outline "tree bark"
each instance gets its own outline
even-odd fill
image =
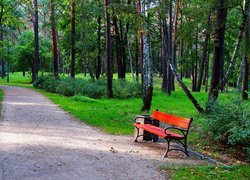
[[[142,39],[143,44],[140,46],[143,46],[143,51],[141,56],[143,61],[143,69],[142,67],[143,72],[143,76],[142,93],[143,105],[141,109],[143,111],[149,111],[151,106],[153,91],[153,66],[151,46],[151,42],[149,28],[150,23],[149,22],[149,12],[150,4],[149,0],[141,0],[141,14],[145,16],[147,20],[147,21],[143,27],[143,34]]]
[[[233,55],[231,59],[230,63],[227,69],[227,71],[225,75],[221,81],[220,85],[220,89],[221,87],[223,90],[223,88],[227,83],[234,68],[235,63],[238,56],[240,47],[242,40],[245,28],[246,28],[247,17],[247,13],[246,15],[244,12],[243,17],[240,29],[237,40],[234,50]]]
[[[113,21],[114,29],[115,37],[116,49],[116,53],[117,67],[118,79],[122,79],[123,77],[123,69],[122,58],[122,54],[121,49],[122,51],[121,44],[121,38],[119,32],[119,30],[117,22],[117,19],[114,15],[113,17]]]
[[[169,14],[168,18],[169,22],[168,37],[168,48],[172,57],[173,57],[173,14],[172,16],[173,10],[173,4],[172,0],[169,0],[168,9],[168,14]],[[174,77],[170,67],[170,64],[168,64],[168,86],[170,89],[168,91],[168,95],[172,93],[170,92],[169,91],[171,91],[175,89],[174,86]],[[173,65],[175,65],[175,62],[173,62]]]
[[[71,69],[70,74],[71,78],[75,78],[75,38],[76,34],[75,29],[75,0],[71,0],[71,66],[70,64]]]
[[[110,0],[104,0],[105,11],[105,15],[106,21],[105,20],[106,28],[106,57],[105,55],[106,61],[106,67],[107,85],[107,96],[108,98],[112,98],[113,97],[112,84],[112,73],[111,56],[111,38],[110,21],[110,13],[108,11],[108,7],[110,3]]]
[[[208,49],[209,41],[210,37],[211,21],[211,11],[208,12],[207,26],[206,33],[205,37],[203,50],[202,55],[200,66],[199,73],[199,75],[197,87],[197,91],[200,92],[201,90],[202,81],[204,73],[204,70],[207,58],[207,55],[210,55],[207,53]]]
[[[243,70],[243,75],[242,92],[242,99],[244,100],[248,100],[248,90],[249,72],[250,54],[250,0],[246,0],[244,1],[245,5],[245,9],[246,21],[245,42],[244,47],[245,45],[245,56]]]
[[[98,52],[97,61],[95,74],[97,80],[98,79],[100,78],[101,70],[101,16],[99,16],[97,22],[98,20],[98,33],[97,31],[98,35],[97,40],[98,48]]]
[[[52,47],[53,69],[53,73],[55,78],[58,78],[58,62],[57,57],[58,59],[57,52],[57,45],[56,30],[56,26],[54,14],[54,1],[52,0],[50,0],[50,16],[51,26],[52,42]]]
[[[39,61],[39,44],[38,27],[38,7],[37,0],[34,0],[33,5],[34,3],[34,19],[33,23],[34,31],[34,60],[33,64],[34,72],[32,75],[32,82],[36,81],[38,77]]]
[[[218,98],[219,90],[219,84],[221,80],[221,78],[223,74],[224,54],[224,40],[226,23],[227,13],[227,8],[226,1],[224,0],[219,0],[219,5],[218,3],[217,7],[216,28],[214,38],[214,55],[212,72],[212,76],[210,86],[209,96],[209,100],[215,100]]]

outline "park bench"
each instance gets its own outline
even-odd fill
[[[184,152],[188,157],[187,144],[187,137],[191,123],[192,123],[192,118],[185,118],[172,115],[161,112],[157,110],[154,110],[152,114],[152,115],[141,116],[137,116],[134,120],[134,125],[137,131],[136,132],[135,142],[137,142],[138,138],[142,136],[146,136],[151,135],[153,140],[155,140],[156,139],[152,137],[154,136],[158,136],[161,138],[166,140],[167,144],[166,152],[164,153],[163,158],[167,156],[168,152],[174,150],[178,150]],[[174,148],[170,149],[170,142],[173,140],[179,142],[184,148],[185,149],[179,148]],[[155,126],[155,121],[158,121],[162,123],[162,125],[167,125],[167,126],[163,128]],[[141,118],[146,118],[147,120],[147,125],[146,123],[142,123],[138,121]],[[140,129],[142,129],[147,132],[149,133],[147,134],[140,134]]]

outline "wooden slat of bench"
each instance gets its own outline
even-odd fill
[[[165,139],[165,138],[170,137],[174,139],[182,139],[186,138],[182,135],[169,131],[167,131],[167,134],[165,134],[164,129],[161,128],[150,124],[142,124],[134,123],[134,127],[135,126],[138,128],[140,128],[145,130],[151,133],[159,136]]]
[[[156,119],[171,125],[186,129],[188,129],[191,121],[191,119],[187,118],[185,118],[181,117],[168,114],[155,110],[155,112],[154,110],[151,117],[154,119]]]

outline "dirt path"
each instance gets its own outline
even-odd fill
[[[4,91],[5,95],[3,105],[3,110],[2,119],[0,122],[0,180],[29,179],[92,179],[163,179],[163,176],[157,172],[157,167],[162,164],[182,163],[191,164],[199,162],[193,158],[171,158],[164,160],[160,158],[164,150],[164,146],[155,144],[151,147],[150,143],[145,144],[141,143],[134,143],[132,137],[106,135],[97,129],[86,125],[70,116],[46,98],[39,94],[31,90],[15,87],[0,86]]]

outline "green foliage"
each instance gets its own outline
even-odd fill
[[[250,176],[250,170],[249,166],[245,165],[246,166],[241,166],[236,166],[229,167],[221,166],[201,166],[177,167],[179,166],[162,167],[159,169],[167,170],[168,174],[166,175],[168,175],[167,179],[217,179],[248,179]]]
[[[37,79],[38,80],[34,82],[33,85],[34,87],[39,88],[40,88],[44,89],[49,92],[55,93],[57,92],[56,90],[59,83],[57,79],[56,79],[51,75],[47,75],[49,76],[42,76]]]
[[[43,77],[39,77],[38,79],[33,85],[38,88],[44,89],[49,92],[52,92],[60,94],[67,96],[82,95],[87,96],[91,98],[98,99],[106,96],[106,81],[105,79],[101,79],[96,81],[83,79],[72,79],[68,77],[60,78],[61,79],[56,79],[51,75]],[[114,80],[113,89],[115,98],[122,98],[139,97],[141,94],[140,85],[138,84],[123,80]]]
[[[205,118],[204,122],[206,122],[202,124],[202,129],[212,140],[221,142],[226,143],[229,145],[244,147],[249,148],[250,146],[250,114],[249,110],[242,100],[232,99],[225,104],[221,104],[217,102],[212,102],[208,104],[208,110],[209,114]]]

